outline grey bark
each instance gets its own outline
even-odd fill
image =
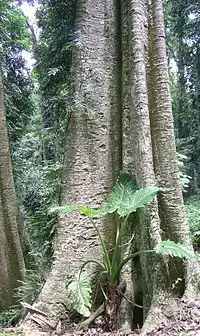
[[[14,296],[14,291],[18,285],[17,281],[22,279],[25,266],[21,244],[20,240],[18,223],[17,219],[18,215],[18,209],[14,185],[9,145],[3,98],[3,85],[0,73],[0,137],[1,141],[0,152],[0,310],[6,309],[11,305],[15,303],[16,299]]]
[[[151,129],[153,142],[154,166],[156,177],[159,184],[164,190],[161,194],[159,198],[160,217],[164,233],[163,237],[169,239],[185,244],[192,250],[192,242],[191,242],[184,204],[179,175],[179,170],[176,153],[173,118],[172,113],[167,62],[163,10],[163,4],[161,0],[152,0],[152,30],[151,34],[152,54],[152,73],[150,86],[152,85],[151,93],[154,98],[151,107]],[[185,267],[178,265],[175,273],[173,268],[171,273],[172,279],[180,276],[182,271],[183,278],[185,269],[186,289],[187,296],[194,297],[198,294],[198,287],[199,269],[198,264],[190,261]]]
[[[118,102],[120,98],[118,83],[120,79],[120,66],[117,54],[118,47],[116,23],[117,9],[115,0],[86,0],[77,2],[75,30],[77,40],[73,56],[73,66],[72,70],[73,80],[73,90],[74,105],[69,120],[64,160],[61,199],[61,204],[81,204],[99,207],[112,187],[116,178],[121,165],[121,113]],[[72,275],[83,262],[90,258],[101,258],[101,253],[93,227],[88,219],[76,213],[65,216],[60,216],[58,221],[57,234],[54,247],[54,260],[51,272],[40,294],[38,305],[56,314],[56,302],[66,302],[65,287],[65,280],[67,276]],[[105,234],[106,240],[111,245],[113,240],[114,224],[113,216],[105,219],[99,219],[96,223]]]
[[[148,26],[147,2],[142,0],[138,1],[126,1],[128,7],[126,12],[129,28],[129,43],[128,62],[129,66],[128,68],[129,80],[128,84],[131,91],[126,90],[126,95],[130,92],[128,98],[124,98],[129,102],[129,106],[131,124],[130,128],[132,132],[129,136],[131,140],[132,160],[132,165],[138,188],[157,184],[154,173],[153,158],[148,101],[147,74]],[[152,258],[142,255],[139,262],[141,268],[138,270],[138,263],[132,264],[133,270],[132,284],[133,288],[132,299],[135,302],[141,294],[143,297],[143,307],[144,320],[153,302],[154,309],[159,297],[164,296],[164,292],[166,287],[166,271],[164,259],[150,256]],[[160,222],[158,212],[158,205],[156,199],[145,211],[140,213],[134,225],[134,244],[136,249],[140,250],[144,250],[152,248],[161,241]],[[152,319],[152,311],[150,309],[148,321]],[[140,271],[140,278],[136,273]],[[157,314],[161,313],[158,308]],[[127,321],[122,322],[126,325]]]

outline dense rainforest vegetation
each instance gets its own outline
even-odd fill
[[[106,332],[117,336],[117,329],[123,335],[161,335],[199,335],[199,299],[200,198],[200,4],[198,0],[164,0],[149,0],[56,0],[22,1],[2,0],[0,6],[0,200],[0,329],[22,323],[19,332],[25,335],[36,335],[40,332],[50,335],[100,335]],[[34,15],[34,25],[23,11],[24,3]],[[34,65],[29,66],[30,58],[34,59]]]

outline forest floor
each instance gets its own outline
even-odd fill
[[[155,323],[155,329],[152,331],[146,334],[146,336],[200,336],[200,301],[194,301],[189,303],[181,303],[180,309],[169,318],[167,323],[160,326],[156,328],[156,320]],[[136,336],[140,334],[139,330],[132,331],[128,330],[127,331],[121,330],[117,331],[105,332],[101,326],[97,319],[97,323],[92,325],[91,327],[86,330],[77,330],[77,325],[69,325],[67,324],[62,326],[59,331],[54,331],[38,329],[37,332],[34,328],[34,324],[29,330],[31,330],[25,336],[89,336]],[[0,336],[22,336],[23,333],[20,327],[6,328],[0,326]]]

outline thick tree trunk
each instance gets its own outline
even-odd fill
[[[77,2],[75,29],[76,39],[76,44],[73,56],[73,66],[72,70],[73,80],[73,90],[74,105],[69,118],[62,181],[61,204],[80,204],[99,207],[112,187],[121,168],[121,133],[120,89],[118,85],[120,78],[120,63],[117,54],[119,47],[117,36],[119,32],[116,28],[117,13],[116,0],[81,0]],[[77,213],[64,216],[60,216],[58,221],[57,234],[54,247],[54,260],[52,269],[39,297],[37,306],[55,315],[62,307],[61,303],[68,303],[65,293],[65,283],[66,277],[72,275],[81,265],[83,261],[93,258],[101,258],[101,253],[96,235],[90,221]],[[114,238],[114,217],[109,217],[105,219],[100,219],[95,223],[104,231],[107,242],[111,245]]]
[[[140,251],[154,248],[163,238],[178,241],[192,248],[184,208],[177,162],[169,90],[165,44],[162,0],[127,0],[123,2],[111,0],[79,0],[77,4],[76,31],[76,49],[73,56],[73,85],[74,105],[69,119],[63,173],[61,204],[84,204],[98,207],[112,186],[123,161],[123,166],[132,172],[139,187],[157,185],[163,188],[160,194],[144,211],[139,211],[132,224],[125,240],[127,242],[134,231],[134,243],[126,253],[136,249]],[[128,264],[121,277],[128,283],[125,295],[135,303],[143,306],[140,312],[144,323],[142,335],[154,327],[155,319],[162,322],[167,315],[166,310],[174,309],[174,301],[171,288],[172,282],[182,275],[186,280],[186,293],[192,297],[198,292],[195,283],[198,274],[197,265],[185,263],[186,274],[179,273],[183,263],[172,264],[167,258],[144,254],[132,265]],[[52,270],[39,297],[38,306],[56,315],[60,311],[61,303],[69,304],[65,295],[65,278],[75,272],[83,261],[94,256],[100,257],[99,247],[93,228],[85,217],[75,214],[59,217]],[[122,326],[131,328],[135,305],[122,301],[120,321]],[[98,220],[97,225],[104,231],[107,241],[112,245],[114,234],[114,218],[110,217],[105,220]],[[123,110],[123,128],[124,134],[122,147],[122,129],[121,106]],[[119,47],[123,36],[122,48]],[[132,153],[126,148],[131,146]],[[136,271],[131,275],[131,268]]]
[[[151,129],[153,142],[154,164],[157,181],[164,190],[159,197],[159,205],[163,234],[164,238],[180,242],[192,249],[192,243],[190,238],[183,198],[179,175],[179,170],[176,153],[174,129],[172,113],[167,62],[163,12],[163,7],[162,0],[152,0],[152,37],[151,42],[152,46],[152,57],[153,61],[152,66],[152,79],[150,85],[154,84],[154,94],[153,92],[154,102],[151,106],[155,105],[151,110]],[[198,281],[199,273],[197,264],[190,261],[185,267],[181,266],[183,278],[185,269],[186,292],[188,297],[195,297],[198,292]],[[176,280],[181,275],[180,266],[179,264],[176,272],[171,274],[172,280]]]
[[[17,219],[18,215],[18,209],[14,185],[11,161],[6,122],[3,97],[3,87],[1,77],[0,78],[0,137],[1,141],[0,152],[0,311],[7,308],[16,302],[16,298],[14,296],[14,291],[18,285],[17,281],[22,279],[23,273],[25,267],[22,249],[20,241],[19,230]]]
[[[150,185],[156,185],[156,181],[154,171],[149,114],[148,101],[147,74],[148,23],[147,10],[147,2],[142,0],[132,1],[127,2],[128,7],[127,11],[129,27],[129,84],[131,91],[128,99],[130,106],[130,117],[133,136],[131,145],[133,162],[132,165],[138,188]],[[164,260],[161,258],[143,256],[133,265],[133,291],[132,298],[135,304],[143,305],[146,308],[140,309],[141,319],[137,322],[141,323],[143,318],[145,319],[152,303],[157,304],[161,297],[164,297],[165,291],[167,284],[167,278]],[[160,224],[157,201],[155,200],[145,211],[140,213],[134,226],[134,245],[137,250],[146,250],[152,248],[161,241],[160,228]],[[160,314],[159,306],[156,314]],[[134,314],[136,314],[136,310],[132,307]],[[140,278],[136,275],[140,271]],[[135,315],[132,319],[136,319]]]

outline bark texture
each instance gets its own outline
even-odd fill
[[[0,137],[1,141],[0,152],[0,311],[7,308],[11,305],[15,303],[16,299],[14,297],[14,290],[17,286],[17,281],[22,279],[23,273],[25,267],[22,249],[20,240],[18,222],[17,223],[18,209],[14,185],[9,145],[3,98],[3,89],[2,80],[0,76]]]
[[[159,205],[163,234],[163,238],[172,240],[183,243],[192,249],[192,243],[190,237],[184,204],[179,175],[179,170],[176,152],[173,117],[172,112],[167,62],[163,10],[163,4],[161,0],[152,0],[150,15],[150,24],[151,30],[150,34],[151,54],[151,83],[148,85],[151,86],[151,94],[150,101],[153,97],[150,110],[151,118],[151,130],[153,143],[154,163],[154,167],[157,180],[163,191],[159,198]],[[198,290],[198,283],[197,279],[199,276],[198,264],[190,262],[185,264],[185,269],[182,264],[177,266],[177,271],[173,267],[171,273],[172,281],[181,276],[184,276],[184,270],[185,270],[186,290],[188,297],[196,297]]]
[[[130,83],[131,89],[131,110],[133,123],[134,141],[132,144],[133,156],[135,160],[135,167],[137,186],[142,187],[157,184],[154,171],[150,123],[148,99],[147,74],[148,26],[148,11],[147,2],[144,0],[137,1],[132,0],[130,3],[131,21],[130,37],[131,51],[131,79]],[[142,304],[145,308],[143,310],[143,318],[145,319],[149,309],[155,301],[155,306],[160,298],[163,294],[166,288],[166,272],[164,260],[153,256],[149,257],[145,255],[140,256],[141,274],[141,278],[136,280],[141,283]],[[158,213],[158,205],[155,199],[148,208],[143,212],[139,212],[138,220],[135,229],[135,245],[138,250],[143,250],[150,249],[161,241],[160,221]],[[156,312],[159,313],[159,307]]]
[[[115,0],[91,0],[83,1],[79,0],[77,3],[75,29],[76,39],[76,44],[73,56],[73,96],[74,104],[69,120],[66,143],[61,196],[61,204],[81,204],[97,207],[102,203],[115,182],[118,172],[121,167],[121,134],[120,91],[118,84],[120,80],[120,65],[117,53],[119,46],[117,37],[118,31],[116,23],[117,17],[117,8]],[[51,312],[56,312],[56,302],[67,302],[65,294],[65,278],[74,273],[84,260],[95,258],[101,258],[101,254],[95,233],[90,221],[77,213],[66,216],[60,216],[57,231],[53,267],[39,298],[39,306],[51,308]],[[101,219],[96,222],[102,231],[104,230],[107,241],[111,245],[113,240],[114,222],[113,217],[109,217],[105,220]]]

